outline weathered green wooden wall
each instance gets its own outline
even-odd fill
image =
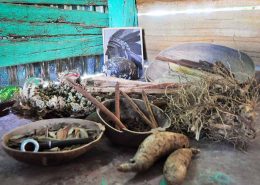
[[[109,19],[109,26],[112,27],[130,27],[137,26],[138,24],[137,14],[136,1],[134,0],[108,0]]]
[[[92,0],[26,0],[17,1],[11,0],[8,1],[0,0],[0,35],[3,39],[0,39],[0,67],[52,60],[70,57],[93,55],[97,55],[102,54],[102,27],[108,27],[108,14],[105,13],[83,10],[60,9],[55,7],[50,7],[51,4],[61,4],[80,6],[106,5],[107,4],[105,0],[100,0],[96,1]]]
[[[3,61],[2,65],[15,65],[35,62],[40,61],[45,61],[58,59],[84,55],[96,55],[101,54],[103,50],[102,47],[102,36],[55,36],[57,37],[43,38],[31,38],[27,41],[15,41],[15,42],[7,40],[2,40],[0,48],[1,51],[0,56],[0,60]]]
[[[76,69],[81,74],[93,74],[101,71],[103,65],[102,42],[101,29],[108,26],[113,27],[137,26],[137,14],[135,0],[73,0],[0,0],[0,86],[13,85],[23,85],[26,78],[34,76],[43,78],[47,80],[56,80],[58,73],[67,70],[72,70]],[[109,8],[109,14],[103,12],[107,12],[107,8]]]

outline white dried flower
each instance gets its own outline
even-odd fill
[[[70,103],[72,112],[78,112],[83,110],[83,106],[82,108],[79,104],[75,103]]]
[[[52,108],[57,109],[58,104],[58,100],[57,96],[54,95],[46,104],[49,108]]]

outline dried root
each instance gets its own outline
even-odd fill
[[[189,141],[187,137],[185,135],[176,133],[168,132],[157,132],[147,137],[141,144],[138,149],[138,150],[133,159],[129,160],[131,161],[120,165],[118,168],[119,171],[126,172],[130,171],[139,172],[144,171],[150,168],[154,163],[156,161],[161,157],[169,154],[173,151],[180,148],[188,147],[189,145]]]
[[[177,132],[182,132],[186,134],[194,136],[198,140],[202,137],[206,137],[215,141],[227,141],[234,144],[237,147],[241,149],[246,149],[249,140],[255,137],[254,123],[255,117],[255,109],[258,97],[258,88],[254,80],[251,80],[243,84],[238,83],[234,77],[227,71],[223,70],[220,68],[216,68],[216,74],[214,75],[204,77],[199,81],[180,88],[174,94],[168,95],[168,101],[167,112],[170,116],[172,121],[172,131]]]
[[[177,185],[182,184],[186,176],[188,167],[190,163],[192,156],[198,154],[200,151],[198,149],[188,148],[182,148],[184,149],[179,149],[172,153],[167,159],[164,165],[163,173],[165,178],[168,183],[168,185]]]

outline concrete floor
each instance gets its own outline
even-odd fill
[[[73,161],[59,166],[46,167],[29,165],[18,162],[11,158],[0,147],[0,184],[3,185],[83,185],[129,185],[133,184],[138,185],[159,185],[162,179],[162,172],[163,164],[165,159],[163,159],[145,173],[141,174],[129,173],[121,173],[116,170],[116,166],[132,157],[136,153],[134,149],[115,147],[104,137],[101,143],[89,152]],[[260,185],[260,137],[258,136],[250,145],[247,153],[238,151],[229,145],[218,143],[210,144],[205,142],[199,143],[193,143],[201,149],[201,155],[193,160],[190,166],[187,177],[184,183],[186,185]],[[0,118],[0,137],[6,132],[18,126],[31,122],[31,120],[21,119],[11,113],[7,116]],[[258,123],[258,129],[260,127]]]

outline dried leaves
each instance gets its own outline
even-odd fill
[[[34,139],[40,143],[42,142],[51,141],[57,141],[68,140],[88,138],[92,141],[96,139],[99,135],[99,131],[98,130],[90,129],[83,127],[78,124],[75,123],[70,125],[63,123],[51,127],[47,127],[37,130],[30,131],[24,134],[19,135],[15,135],[10,138],[8,142],[8,146],[15,149],[19,149],[21,142],[25,139],[30,138]],[[68,147],[62,148],[57,147],[49,149],[43,151],[59,151],[70,150],[78,147],[81,145],[73,145]]]
[[[65,140],[67,138],[68,134],[68,132],[70,128],[67,126],[67,127],[59,129],[56,134],[54,133],[56,135],[56,139],[61,140]]]

